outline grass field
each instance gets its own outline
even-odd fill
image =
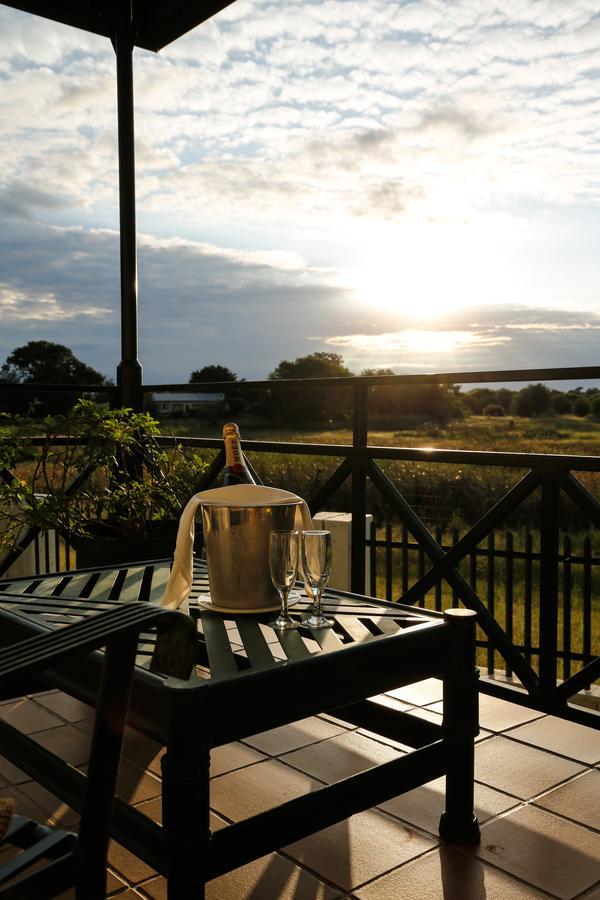
[[[589,418],[582,419],[572,416],[557,416],[533,419],[517,418],[493,418],[481,416],[471,416],[464,419],[454,420],[444,426],[435,426],[430,423],[402,425],[395,429],[369,431],[369,444],[378,446],[428,447],[437,448],[585,455],[600,455],[600,421]],[[277,440],[295,442],[347,444],[352,443],[352,432],[350,426],[331,429],[276,427],[271,423],[261,422],[256,416],[240,414],[237,418],[243,437],[249,440]],[[186,418],[164,420],[163,429],[174,434],[207,437],[221,437],[221,424],[212,424],[199,419]]]
[[[374,446],[419,447],[596,456],[600,453],[600,422],[572,417],[559,417],[532,419],[496,419],[472,416],[443,427],[433,427],[429,424],[392,431],[370,431],[369,443]],[[488,466],[471,466],[423,462],[386,461],[381,465],[425,520],[433,526],[464,528],[482,514],[518,480],[527,470]],[[249,457],[265,483],[293,490],[305,497],[311,496],[340,463],[338,458],[252,452]],[[245,439],[331,444],[351,444],[352,434],[348,428],[326,430],[279,428],[264,425],[254,417],[239,416],[240,428]],[[220,426],[193,419],[165,420],[164,429],[176,434],[212,437],[220,437]],[[534,495],[506,523],[509,528],[535,527],[538,519],[538,498]],[[561,523],[566,531],[577,533],[587,529],[587,521],[566,497],[562,505]],[[369,490],[369,506],[378,520],[385,520],[391,512],[375,491]],[[581,480],[596,496],[600,496],[600,456],[598,462],[599,472],[582,473]],[[348,511],[350,502],[349,485],[344,485],[335,498],[336,508]],[[207,460],[215,452],[206,452]]]

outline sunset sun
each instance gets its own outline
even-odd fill
[[[384,231],[370,245],[366,254],[365,263],[356,273],[353,287],[359,299],[375,309],[422,321],[439,320],[461,308],[473,306],[490,301],[496,288],[491,273],[497,265],[490,251],[490,236],[482,233],[474,225],[452,225],[425,224],[395,227],[392,234]]]

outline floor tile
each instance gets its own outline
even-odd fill
[[[278,854],[272,854],[233,871],[209,883],[206,890],[206,900],[331,900],[339,896],[339,892],[327,887],[314,876]],[[141,888],[154,900],[166,900],[166,884],[164,878],[158,878],[142,884]]]
[[[18,787],[11,787],[0,790],[0,799],[6,799],[11,798],[14,802],[14,810],[17,814],[36,820],[34,821],[45,822],[45,813],[44,809],[22,791],[22,785]]]
[[[442,724],[443,717],[440,706],[440,711],[435,711],[433,707],[414,707],[410,710],[410,714],[426,720],[438,725]],[[481,727],[479,733],[475,740],[477,742],[484,740],[492,736],[493,733],[482,728]]]
[[[265,759],[264,754],[260,753],[252,748],[248,747],[241,743],[231,743],[211,750],[211,756],[210,771],[211,777],[214,777],[247,766]]]
[[[542,748],[548,751],[560,754],[592,766],[600,761],[600,736],[598,730],[552,716],[546,716],[541,719],[515,729],[510,732],[510,737]]]
[[[0,719],[4,720],[25,734],[31,734],[63,725],[61,720],[47,710],[40,706],[34,701],[27,698],[21,698],[0,707]]]
[[[596,770],[591,770],[546,794],[535,801],[536,805],[576,821],[586,826],[600,830],[600,772]]]
[[[150,867],[124,847],[113,840],[109,843],[108,860],[112,868],[130,884],[134,885],[140,882],[156,876],[156,872]]]
[[[440,816],[445,807],[445,776],[379,805],[381,809],[417,827],[437,836]],[[475,784],[475,812],[480,824],[492,817],[497,815],[518,804],[518,800],[481,784]]]
[[[515,742],[499,736],[475,745],[475,777],[477,781],[525,800],[533,797],[584,770],[579,764],[557,757],[533,747]]]
[[[416,705],[425,705],[434,703],[442,700],[443,690],[442,680],[431,678],[404,687],[392,690],[387,692],[388,695],[409,704]]]
[[[274,760],[268,760],[246,768],[235,771],[214,779],[211,783],[211,807],[231,821],[240,820],[322,787],[321,783]]]
[[[158,777],[161,777],[162,772],[161,767],[161,759],[165,752],[165,748],[155,742],[141,746],[124,747],[124,757],[145,769],[151,772]]]
[[[94,716],[94,708],[62,692],[57,692],[53,693],[36,695],[35,701],[68,722],[78,722]]]
[[[275,900],[333,900],[339,893],[321,882],[313,875],[278,854],[272,854],[232,872],[210,883],[207,889],[207,900]]]
[[[126,893],[123,893],[127,887],[126,883],[113,873],[107,870],[107,896],[112,896],[119,893],[122,897],[126,897]]]
[[[328,783],[332,783],[387,761],[398,758],[402,754],[395,748],[373,740],[356,732],[349,732],[310,747],[301,749],[285,755],[280,760]]]
[[[341,726],[317,717],[312,717],[244,739],[244,742],[266,754],[276,756],[342,733],[345,729]]]
[[[30,780],[30,776],[25,773],[11,762],[4,757],[0,756],[0,777],[10,784],[18,784]]]
[[[404,900],[472,900],[530,900],[547,896],[488,866],[483,865],[480,861],[451,847],[444,845],[414,861],[405,864],[355,892],[355,896],[361,900],[391,900],[398,897]]]
[[[33,736],[36,741],[53,753],[72,765],[80,765],[88,761],[91,735],[81,731],[74,726],[69,724],[34,734]]]
[[[123,758],[119,770],[116,793],[119,798],[131,804],[135,804],[161,796],[162,785],[159,780],[146,772],[141,768]]]
[[[292,844],[283,851],[326,880],[345,891],[349,891],[400,864],[421,854],[434,847],[436,842],[431,838],[420,834],[379,812],[370,810],[353,816],[348,819]]]
[[[493,732],[502,732],[508,729],[542,717],[544,714],[492,696],[479,694],[479,719],[480,727]],[[431,707],[434,711],[442,712],[442,703],[435,703]]]
[[[29,782],[20,786],[21,791],[40,807],[44,810],[45,816],[50,821],[68,829],[73,828],[79,821],[79,814],[73,810],[65,803],[36,782]]]
[[[140,900],[141,895],[132,889],[127,887],[124,883],[115,879],[115,881],[107,880],[107,897],[116,897],[120,900]],[[75,900],[75,889],[69,889],[56,897],[55,900]]]
[[[596,884],[600,870],[600,836],[580,826],[533,806],[524,806],[483,826],[481,845],[475,853],[482,859],[563,900],[570,900],[583,891]]]
[[[136,809],[158,824],[162,824],[162,797],[158,797],[153,799],[136,804]]]

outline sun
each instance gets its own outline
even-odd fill
[[[423,224],[402,226],[382,230],[373,235],[367,249],[364,264],[354,272],[352,286],[359,300],[377,309],[421,321],[434,321],[462,308],[480,305],[492,301],[496,292],[493,273],[497,266],[489,236],[471,225]]]

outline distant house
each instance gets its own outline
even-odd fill
[[[155,396],[154,400],[158,414],[165,416],[207,416],[218,415],[225,412],[227,407],[224,393],[162,393]]]

